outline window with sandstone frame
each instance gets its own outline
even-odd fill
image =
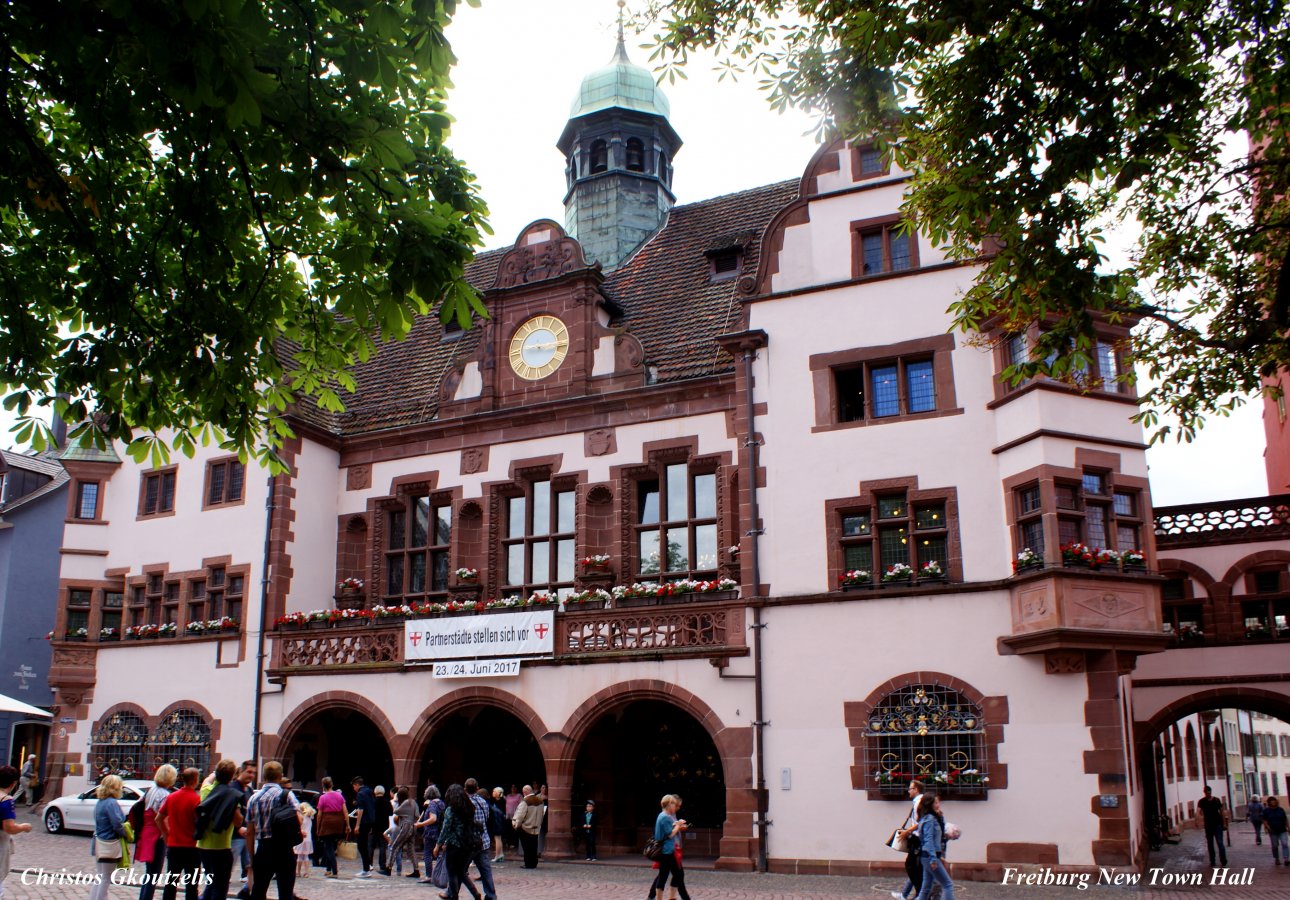
[[[401,498],[385,504],[386,530],[382,564],[383,596],[386,604],[398,605],[446,598],[449,578],[449,558],[453,528],[451,496],[444,494],[422,493]]]
[[[949,541],[951,530],[957,530],[957,522],[951,522],[949,492],[892,490],[876,492],[863,500],[837,502],[834,512],[838,537],[838,555],[842,571],[870,571],[872,582],[877,583],[891,566],[903,563],[917,573],[924,564],[935,562],[946,577],[950,576]]]
[[[511,596],[544,593],[562,597],[573,592],[576,560],[576,481],[568,478],[555,479],[539,477],[518,482],[502,498],[504,525],[502,552],[504,571],[502,590],[504,595]]]
[[[171,467],[164,470],[143,473],[141,478],[139,511],[137,515],[141,518],[173,514],[175,507],[175,498],[177,467]]]
[[[666,581],[684,578],[711,579],[717,576],[719,541],[719,519],[716,463],[707,462],[672,460],[651,465],[652,472],[640,472],[634,480],[632,554],[636,576],[641,579]]]

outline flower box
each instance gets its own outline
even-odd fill
[[[905,587],[911,585],[914,573],[910,566],[903,563],[896,563],[887,567],[881,578],[881,587]]]
[[[660,604],[668,604],[702,602],[717,602],[737,599],[738,591],[734,589],[717,591],[689,592],[667,594],[659,598]]]
[[[944,574],[936,575],[924,575],[920,574],[917,579],[918,584],[943,584],[947,582],[947,578]]]
[[[871,571],[860,569],[846,571],[838,577],[842,591],[864,590],[871,588],[873,584]]]
[[[576,612],[586,610],[604,610],[607,606],[607,601],[602,599],[600,600],[588,600],[570,604],[566,603],[564,610],[566,612]]]

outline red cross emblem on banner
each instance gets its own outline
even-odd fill
[[[549,626],[542,624],[538,624],[533,627],[540,640],[544,638],[546,633],[549,629]]]
[[[414,647],[418,646],[420,640],[422,636],[419,632],[413,632],[409,635],[409,639]]]

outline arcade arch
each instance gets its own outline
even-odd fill
[[[323,776],[331,776],[338,787],[347,787],[354,776],[362,776],[367,784],[395,785],[395,766],[396,736],[387,718],[369,702],[355,695],[347,696],[333,693],[308,701],[291,714],[284,723],[275,747],[266,742],[264,757],[281,759],[287,776],[304,788],[318,791]]]

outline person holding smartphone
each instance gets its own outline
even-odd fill
[[[653,838],[662,844],[662,855],[658,861],[658,873],[653,883],[651,897],[655,900],[664,900],[664,891],[667,886],[668,878],[672,878],[673,886],[678,889],[683,885],[684,876],[675,854],[679,834],[689,828],[685,820],[676,818],[680,800],[673,794],[666,794],[661,800],[661,811],[656,820]]]

